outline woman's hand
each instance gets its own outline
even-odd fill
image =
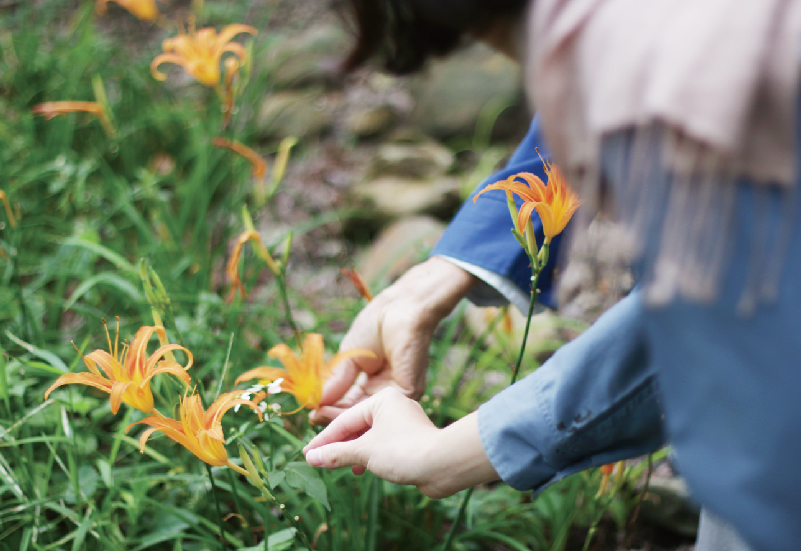
[[[371,350],[377,355],[376,359],[361,357],[347,360],[337,365],[324,387],[320,407],[310,416],[314,423],[327,423],[352,406],[375,394],[385,387],[392,387],[411,398],[419,398],[424,392],[430,340],[437,325],[444,318],[478,281],[474,276],[444,259],[433,257],[411,269],[376,297],[359,313],[341,344],[340,351],[356,348]]]
[[[381,478],[395,483],[416,485],[425,495],[434,498],[443,498],[474,485],[499,479],[483,449],[478,432],[477,411],[442,429],[436,428],[426,415],[420,405],[394,388],[387,388],[344,412],[310,442],[303,450],[308,462],[314,467],[333,468],[351,466],[356,475],[369,470]]]

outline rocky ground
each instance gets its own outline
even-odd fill
[[[263,0],[275,10],[267,31],[276,39],[260,61],[270,65],[275,89],[266,95],[256,114],[265,141],[291,136],[301,137],[301,145],[292,158],[283,187],[261,229],[267,236],[299,221],[310,221],[333,210],[342,213],[338,219],[322,224],[303,236],[293,260],[293,288],[302,288],[312,304],[324,307],[334,288],[345,294],[356,294],[338,268],[354,264],[376,291],[426,255],[469,192],[506,159],[528,127],[529,115],[524,102],[517,65],[479,44],[468,47],[447,59],[433,63],[421,74],[406,78],[393,78],[366,68],[341,79],[334,70],[352,40],[342,22],[324,3]],[[620,249],[615,247],[615,225],[597,219],[561,267],[560,311],[540,317],[541,338],[566,339],[573,335],[560,324],[548,320],[565,317],[590,323],[631,289],[633,282]],[[651,500],[646,501],[641,514],[641,529],[635,538],[616,545],[615,550],[690,551],[698,511],[688,504],[682,481],[674,477],[667,465],[660,465],[651,481]],[[488,316],[476,311],[469,316],[471,329],[480,333]],[[522,334],[521,315],[514,322]]]

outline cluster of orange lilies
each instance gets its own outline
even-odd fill
[[[205,86],[214,89],[221,99],[225,117],[222,128],[227,127],[234,109],[234,103],[241,84],[241,69],[247,65],[248,57],[246,48],[242,44],[232,41],[235,36],[245,33],[255,36],[258,32],[253,26],[242,24],[229,24],[218,33],[213,27],[196,29],[192,19],[185,29],[179,27],[179,34],[162,42],[163,53],[154,58],[151,64],[151,74],[156,80],[163,81],[167,79],[167,75],[159,70],[160,66],[166,63],[178,64],[192,77]],[[109,136],[115,135],[108,102],[101,87],[95,86],[95,101],[57,101],[41,103],[33,107],[32,113],[49,119],[70,113],[81,112],[95,115]],[[154,22],[164,20],[154,0],[96,0],[96,10],[99,15],[105,14],[108,1],[113,1],[143,21]],[[252,149],[241,143],[223,138],[216,138],[214,146],[227,148],[252,162],[254,178],[263,179],[266,172],[266,161]]]
[[[292,414],[304,408],[315,409],[319,406],[323,384],[332,372],[334,366],[345,359],[357,356],[374,356],[370,351],[358,349],[340,353],[325,362],[323,339],[320,334],[307,334],[303,342],[301,355],[297,356],[287,345],[280,344],[269,350],[268,355],[281,361],[285,369],[263,366],[248,371],[237,378],[235,384],[252,379],[260,379],[260,384],[245,391],[237,390],[221,394],[206,410],[198,393],[185,394],[180,400],[178,420],[161,414],[156,407],[150,385],[153,377],[162,374],[173,375],[189,387],[191,380],[188,371],[193,363],[193,354],[181,345],[169,343],[163,326],[147,326],[139,328],[131,344],[119,342],[119,318],[114,341],[105,327],[109,351],[97,349],[82,357],[89,372],[64,374],[57,379],[45,393],[46,400],[54,389],[66,384],[82,384],[94,387],[109,394],[112,413],[116,414],[122,402],[149,415],[131,425],[142,424],[150,426],[140,437],[140,452],[154,432],[161,431],[174,441],[182,445],[204,462],[214,466],[227,466],[248,477],[248,472],[229,460],[220,418],[230,409],[245,406],[251,408],[262,420],[268,406],[264,400],[268,394],[289,393],[297,399],[299,406]],[[147,349],[154,334],[158,337],[161,346],[148,356]],[[174,355],[177,350],[182,352],[188,357],[185,364],[178,363]]]

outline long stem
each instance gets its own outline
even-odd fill
[[[214,498],[215,505],[217,514],[218,524],[220,530],[221,544],[221,549],[225,550],[225,532],[223,523],[222,518],[221,510],[218,498],[216,484],[213,478],[210,465],[205,464],[208,476],[211,483],[211,492]]]
[[[232,492],[234,499],[236,508],[239,515],[246,523],[246,520],[243,514],[236,486],[236,482],[232,472],[228,470],[229,483],[231,486]]]
[[[539,272],[534,272],[532,279],[532,288],[529,307],[521,346],[519,354],[513,373],[510,385],[514,384],[518,376],[520,367],[524,356],[531,321],[536,300],[539,294],[537,287],[539,275]]]
[[[534,308],[539,293],[537,286],[539,275],[539,271],[534,270],[532,276],[532,288],[530,301],[523,338],[518,358],[513,373],[510,385],[514,384],[517,378],[525,351],[532,316]],[[453,541],[457,527],[461,522],[465,512],[466,508],[475,488],[468,489],[464,496],[456,517],[447,536],[441,551],[449,551]]]
[[[461,503],[455,519],[448,533],[442,548],[442,551],[449,551],[455,536],[456,531],[464,516],[467,505],[476,487],[471,487],[466,492]]]
[[[283,274],[276,278],[284,306],[286,318],[294,334],[298,347],[301,347],[301,342],[300,333],[294,321],[289,303],[285,278],[285,274]]]

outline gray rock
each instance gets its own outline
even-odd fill
[[[350,39],[347,34],[340,26],[333,24],[318,24],[296,35],[279,37],[269,42],[268,50],[260,56],[259,62],[264,64],[271,77],[274,86],[279,89],[305,87],[311,85],[329,86],[334,83],[336,76],[335,66],[342,56],[342,52],[346,52]]]
[[[325,94],[318,89],[301,91],[289,91],[276,93],[265,98],[260,106],[257,116],[256,125],[261,136],[265,138],[281,138],[289,136],[304,137],[315,136],[321,133],[331,125],[333,118],[333,112],[338,100],[337,96],[333,94]]]
[[[440,138],[472,134],[478,121],[490,117],[489,124],[499,122],[494,120],[505,107],[516,106],[517,114],[512,116],[515,131],[526,127],[528,122],[523,105],[518,67],[516,63],[484,46],[477,45],[459,55],[433,62],[427,72],[410,80],[410,91],[416,104],[412,114],[412,122],[430,135]]]
[[[366,180],[351,188],[351,197],[358,203],[365,204],[372,210],[375,218],[398,218],[418,214],[438,214],[451,213],[457,208],[460,201],[459,193],[460,183],[456,178],[445,177],[422,179],[397,176],[381,176]]]
[[[359,108],[352,110],[347,117],[344,123],[346,132],[354,136],[361,138],[372,137],[387,132],[395,123],[398,117],[395,109],[388,105],[379,105]]]
[[[368,173],[373,177],[388,176],[397,176],[403,178],[432,179],[444,175],[453,165],[454,158],[453,154],[449,149],[434,141],[429,141],[424,143],[415,144],[391,143],[380,146],[372,160]]]
[[[359,272],[371,288],[375,290],[380,289],[419,262],[425,259],[444,231],[445,224],[434,218],[427,216],[416,216],[399,220],[388,226],[369,247],[358,256],[356,265]]]

